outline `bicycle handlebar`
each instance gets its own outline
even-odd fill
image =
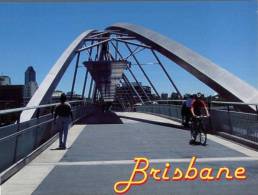
[[[207,118],[211,116],[206,115],[202,115],[200,116],[194,116],[194,118]]]

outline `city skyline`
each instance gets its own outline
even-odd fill
[[[119,21],[134,23],[145,26],[181,43],[213,61],[255,87],[258,88],[256,75],[257,69],[256,12],[256,1],[237,2],[237,1],[230,3],[217,2],[213,3],[196,2],[188,3],[179,2],[153,3],[94,3],[72,4],[30,4],[20,5],[6,4],[0,6],[0,24],[5,25],[6,29],[1,29],[0,32],[3,36],[0,39],[2,43],[0,47],[0,64],[2,73],[11,77],[14,84],[22,83],[23,74],[19,75],[19,72],[30,64],[33,64],[38,74],[39,85],[52,66],[64,50],[76,36],[85,30],[94,28],[100,29]],[[201,89],[206,94],[213,94],[214,92],[192,76],[168,60],[164,58],[163,63],[168,64],[168,69],[183,94],[196,92]],[[159,93],[169,93],[174,92],[167,82],[165,76],[160,79],[159,72],[149,72],[154,79],[159,79],[157,86]],[[69,91],[70,89],[74,67],[70,66],[64,78],[61,82],[57,89]],[[101,14],[106,16],[104,21],[103,16],[99,16],[96,11],[101,9],[104,12]],[[19,47],[9,47],[16,42],[19,42]],[[148,55],[141,58],[148,63]],[[83,71],[80,72],[77,78],[82,79]],[[80,92],[81,84],[74,90]],[[171,18],[171,25],[167,22],[166,18]],[[155,10],[156,14],[149,14]],[[142,76],[136,72],[137,77]],[[15,53],[15,58],[11,55]],[[147,84],[145,80],[142,84]]]

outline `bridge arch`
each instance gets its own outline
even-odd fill
[[[252,102],[257,102],[258,98],[258,92],[256,89],[224,69],[220,67],[208,59],[178,43],[158,33],[140,26],[124,23],[117,23],[107,28],[105,32],[99,33],[95,30],[88,30],[84,32],[75,39],[62,54],[46,76],[33,96],[27,105],[27,107],[31,107],[46,103],[50,99],[52,94],[74,57],[82,51],[88,48],[84,46],[84,40],[89,37],[93,37],[95,33],[99,38],[103,34],[107,35],[106,39],[102,41],[99,41],[98,45],[106,43],[111,40],[109,37],[109,32],[115,31],[117,33],[121,32],[133,36],[139,41],[146,45],[149,49],[157,51],[171,60],[190,73],[225,98],[231,101],[237,101],[249,103]],[[23,122],[31,119],[35,113],[35,109],[22,111],[20,121]],[[177,90],[176,86],[173,87]]]
[[[258,91],[253,87],[219,66],[208,59],[195,52],[184,46],[158,33],[140,26],[124,23],[116,23],[106,29],[117,30],[127,33],[136,37],[137,39],[156,50],[183,68],[222,96],[226,99],[231,101],[250,102],[258,102]]]
[[[87,30],[78,36],[67,48],[58,59],[46,76],[39,86],[39,87],[32,97],[27,105],[27,107],[31,107],[40,105],[46,103],[51,96],[56,87],[76,54],[76,50],[82,46],[83,42],[83,40],[89,36],[95,30]],[[23,122],[31,119],[33,116],[36,110],[34,109],[29,109],[31,110],[26,110],[21,113],[20,121]]]

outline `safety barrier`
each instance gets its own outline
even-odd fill
[[[213,101],[209,103],[209,108],[211,117],[206,120],[205,123],[207,129],[214,132],[225,132],[229,134],[238,136],[247,139],[251,141],[258,142],[258,108],[257,110],[258,104],[252,103],[249,104],[236,102],[225,102]],[[182,109],[182,100],[166,100],[164,101],[158,101],[141,105],[136,107],[137,112],[151,113],[160,115],[174,119],[178,120],[182,120],[181,107]],[[239,106],[240,107],[244,105],[248,105],[256,108],[256,113],[244,112],[239,110]]]
[[[32,109],[36,109],[36,114],[35,118],[25,122],[20,123],[19,120],[15,123],[7,126],[0,127],[0,172],[1,172],[29,154],[56,134],[60,128],[60,124],[58,119],[54,123],[54,109],[57,104],[48,104],[35,107],[27,107],[14,109],[4,110],[0,110],[0,115],[4,115],[12,113],[20,113],[24,110]],[[85,115],[85,110],[86,102],[81,100],[77,101],[69,101],[70,105],[71,103],[74,120],[73,122],[77,121]]]

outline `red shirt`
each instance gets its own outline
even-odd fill
[[[205,108],[206,106],[205,102],[202,100],[193,100],[191,108],[193,108],[194,114],[198,116],[202,115],[201,114],[202,108]]]

